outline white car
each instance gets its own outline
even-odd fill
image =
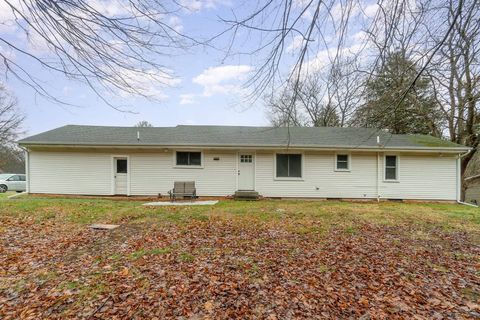
[[[3,193],[8,191],[12,191],[21,192],[26,191],[26,178],[25,174],[0,174],[0,193]]]

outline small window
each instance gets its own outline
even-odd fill
[[[15,176],[11,176],[8,180],[9,181],[20,181],[20,177],[17,175],[13,175]]]
[[[385,180],[397,180],[398,178],[398,161],[397,156],[392,155],[389,155],[385,156]]]
[[[127,173],[127,160],[125,159],[118,159],[116,160],[117,164],[116,172],[119,173]]]
[[[176,165],[179,166],[201,166],[201,152],[176,152]]]
[[[18,176],[20,177],[20,181],[26,181],[26,177],[27,176],[23,175]]]
[[[302,154],[276,154],[276,177],[283,178],[302,178]]]
[[[350,168],[349,159],[349,155],[345,154],[337,154],[336,157],[336,170],[349,170]]]
[[[252,163],[253,161],[253,156],[251,155],[240,155],[240,162],[243,163]]]

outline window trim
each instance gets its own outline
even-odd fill
[[[352,160],[351,153],[349,152],[336,152],[334,158],[334,171],[339,172],[350,172],[352,169]],[[347,155],[347,162],[348,168],[346,169],[339,168],[337,167],[338,163],[338,158],[337,160],[338,155]]]
[[[274,180],[279,181],[304,181],[305,160],[305,156],[304,152],[299,152],[290,151],[286,152],[275,152],[274,155],[273,160],[274,164],[273,169],[273,176]],[[301,155],[301,176],[299,177],[277,177],[277,155],[280,154],[296,154]]]
[[[384,154],[383,159],[383,182],[390,183],[396,183],[400,182],[400,169],[399,171],[400,165],[400,156],[397,154],[391,153],[387,153],[389,154]],[[387,167],[386,162],[386,157],[388,156],[395,156],[396,158],[396,179],[387,179],[386,176],[386,171]]]
[[[203,169],[204,167],[204,152],[201,150],[196,149],[198,150],[191,149],[193,150],[187,149],[189,150],[173,150],[173,168],[195,169]],[[200,158],[201,164],[199,165],[177,165],[177,152],[199,152],[200,154]]]

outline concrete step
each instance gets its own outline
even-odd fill
[[[258,200],[259,196],[259,193],[255,191],[243,190],[239,190],[235,192],[234,197],[237,200]]]

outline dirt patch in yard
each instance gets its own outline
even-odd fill
[[[55,219],[37,220],[22,216],[1,216],[0,257],[0,319],[32,318],[150,319],[185,318],[215,319],[236,318],[292,319],[341,318],[480,318],[480,249],[471,232],[456,228],[450,230],[441,225],[424,228],[412,223],[374,223],[356,216],[348,217],[343,213],[348,203],[332,207],[296,202],[292,204],[274,203],[265,208],[258,204],[228,204],[216,209],[157,210],[160,220],[124,218],[119,228],[108,231],[91,230],[84,224],[65,223]],[[323,219],[310,210],[337,211],[335,218]],[[167,215],[187,215],[196,212],[189,221],[167,218]]]

